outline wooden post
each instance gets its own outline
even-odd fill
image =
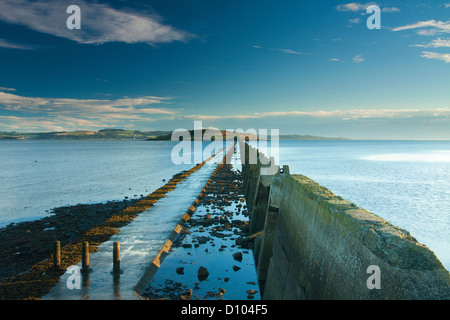
[[[120,274],[120,243],[118,242],[114,242],[113,245],[113,273],[116,275]]]
[[[88,272],[89,270],[89,243],[86,241],[85,240],[82,244],[82,272]]]
[[[56,241],[54,242],[53,251],[53,267],[55,270],[59,270],[61,268],[61,264],[60,247],[60,241]]]

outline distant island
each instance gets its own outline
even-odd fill
[[[73,140],[134,140],[157,141],[166,141],[171,140],[172,131],[143,131],[135,130],[113,129],[104,129],[97,131],[88,131],[84,130],[76,131],[52,132],[28,133],[20,133],[15,131],[9,132],[0,131],[0,140]],[[279,140],[348,140],[350,139],[325,137],[308,135],[298,135],[280,135]],[[258,139],[255,135],[250,135],[249,140],[256,140]],[[226,135],[226,130],[220,130],[224,139]],[[194,137],[193,130],[189,130],[191,137]],[[270,135],[266,140],[271,140]],[[202,134],[206,131],[204,128]],[[241,136],[245,136],[244,134],[240,134]]]

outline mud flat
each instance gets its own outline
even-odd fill
[[[169,253],[147,288],[142,297],[152,300],[242,300],[260,299],[258,282],[252,250],[253,242],[248,233],[249,227],[249,219],[244,194],[241,172],[229,164],[220,164],[197,203],[195,213],[182,225],[183,229],[174,242]]]

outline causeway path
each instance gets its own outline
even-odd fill
[[[230,146],[226,148],[207,161],[202,167],[176,186],[174,190],[167,193],[164,198],[159,199],[152,207],[141,213],[129,224],[121,228],[119,233],[100,245],[97,251],[90,254],[89,265],[92,270],[87,275],[81,274],[80,289],[74,288],[76,273],[67,271],[61,277],[58,283],[52,288],[50,292],[42,297],[43,300],[129,300],[143,299],[136,292],[136,286],[140,283],[145,286],[147,284],[143,280],[151,267],[155,258],[160,254],[161,250],[165,246],[189,208],[193,204],[222,159]],[[120,267],[122,271],[119,277],[113,275],[113,242],[120,242]],[[76,266],[81,269],[81,262]]]

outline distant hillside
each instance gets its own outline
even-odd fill
[[[155,138],[166,135],[171,131],[135,131],[119,129],[104,129],[97,132],[93,131],[84,131],[62,132],[25,133],[9,132],[0,132],[0,139],[5,140],[18,140],[41,139],[66,140],[143,140]]]
[[[0,131],[0,140],[27,140],[36,139],[59,140],[137,140],[158,141],[171,140],[172,131],[145,131],[117,129],[104,129],[97,131],[99,132],[93,131],[54,132],[30,133],[6,132]],[[305,135],[280,135],[279,140],[348,140],[341,138],[333,138]],[[243,138],[248,136],[249,140],[259,140],[255,135],[236,134]],[[191,139],[194,139],[194,130],[189,130]],[[226,136],[226,131],[221,129],[223,139],[225,140]],[[206,130],[206,129],[202,129],[202,137]],[[267,140],[271,140],[269,136]]]

